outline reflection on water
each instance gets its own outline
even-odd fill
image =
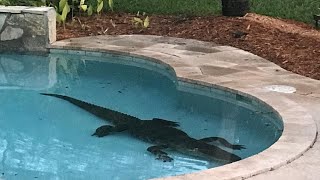
[[[259,113],[233,104],[202,96],[186,93],[178,92],[174,83],[163,75],[150,71],[138,68],[89,60],[84,56],[67,56],[51,55],[44,57],[9,55],[0,55],[0,100],[1,104],[0,113],[0,178],[13,179],[30,179],[34,178],[49,179],[144,179],[188,173],[222,165],[216,162],[212,162],[181,154],[170,150],[166,151],[175,161],[168,163],[164,163],[155,159],[146,149],[152,145],[141,141],[124,133],[113,134],[102,138],[91,137],[96,128],[108,123],[62,100],[39,95],[42,91],[67,95],[143,119],[161,118],[173,121],[179,122],[182,130],[197,139],[214,136],[223,137],[233,143],[246,145],[247,149],[233,152],[239,156],[245,158],[261,151],[275,142],[281,134],[278,127],[269,121],[276,118],[274,114]],[[259,109],[259,112],[267,110]]]
[[[56,75],[56,64],[57,60],[53,57],[49,58],[50,57],[38,57],[22,56],[0,55],[0,89],[28,89],[37,90],[46,89],[51,87],[55,84],[57,80]]]

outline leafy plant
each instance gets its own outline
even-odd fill
[[[100,13],[103,8],[103,0],[96,0],[98,1],[97,12],[99,15]]]
[[[56,19],[59,24],[61,24],[62,23],[65,30],[65,24],[67,17],[67,16],[70,11],[70,7],[67,0],[60,0],[58,6],[55,6],[56,14]]]
[[[87,0],[81,0],[79,5],[79,9],[84,12],[88,12],[86,13],[90,16],[94,13],[92,12],[97,12],[97,14],[99,14],[103,11],[104,5],[104,0],[91,0],[85,1]],[[113,12],[113,0],[108,0],[109,9],[110,8]]]
[[[109,7],[111,10],[112,11],[113,11],[113,7],[114,5],[113,0],[108,0]]]
[[[88,5],[85,4],[85,0],[81,0],[79,6],[80,10],[84,11],[85,13],[86,9],[87,11]]]
[[[56,17],[57,21],[59,24],[63,24],[64,30],[65,28],[65,23],[67,19],[67,17],[70,11],[72,12],[71,16],[73,20],[74,18],[74,10],[85,12],[90,16],[96,11],[99,15],[103,10],[104,4],[104,0],[61,0],[56,4],[50,3],[50,5],[55,7],[56,13]],[[113,11],[113,0],[108,0],[108,4],[110,9]],[[71,7],[69,3],[70,2],[72,3]]]
[[[140,18],[140,12],[138,12],[136,16],[137,17],[133,17],[132,22],[135,27],[136,28],[140,28],[138,27],[145,29],[143,28],[148,28],[150,24],[150,20],[148,15],[147,17],[145,12],[143,12],[143,14]]]

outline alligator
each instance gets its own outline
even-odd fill
[[[92,114],[97,117],[112,123],[114,125],[104,125],[96,129],[92,136],[103,137],[113,133],[122,132],[126,131],[132,136],[153,145],[146,149],[156,157],[156,159],[166,162],[170,162],[174,159],[169,156],[167,152],[163,151],[165,149],[171,149],[187,155],[195,156],[224,163],[229,163],[241,160],[242,159],[238,156],[225,150],[217,145],[211,143],[219,143],[219,145],[232,150],[238,150],[245,149],[245,146],[241,145],[233,145],[223,138],[219,137],[209,137],[201,139],[196,139],[191,137],[185,132],[179,129],[179,123],[154,117],[152,120],[142,120],[136,117],[122,113],[117,111],[102,107],[67,96],[58,94],[40,93],[40,94],[57,98],[67,101]]]

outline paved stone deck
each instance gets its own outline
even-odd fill
[[[90,51],[101,52],[108,52],[143,57],[160,65],[168,65],[172,67],[180,83],[187,82],[226,90],[241,94],[248,94],[255,97],[272,106],[281,116],[284,122],[284,132],[278,141],[268,149],[254,156],[231,164],[190,174],[165,178],[161,178],[166,180],[191,179],[202,180],[240,179],[247,178],[256,180],[261,179],[320,179],[320,143],[317,137],[317,128],[320,124],[320,81],[315,80],[291,73],[260,57],[236,48],[198,41],[165,37],[151,36],[127,35],[125,36],[103,36],[79,38],[60,41],[52,44],[52,49],[66,49],[83,50],[89,55]],[[283,85],[291,87],[291,93],[275,92],[272,85]]]

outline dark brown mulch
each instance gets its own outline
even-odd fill
[[[230,45],[245,50],[269,60],[290,71],[309,77],[320,80],[320,31],[316,30],[310,25],[290,20],[283,20],[250,13],[241,18],[216,16],[202,17],[159,16],[154,15],[150,17],[150,25],[148,29],[136,28],[133,26],[131,20],[135,15],[119,13],[117,14],[107,14],[98,16],[84,17],[76,17],[74,21],[67,23],[65,31],[60,25],[57,29],[57,36],[58,40],[74,37],[90,36],[106,34],[107,35],[134,34],[145,34],[197,39],[204,41],[210,41],[224,45]],[[236,38],[234,33],[238,31],[248,33],[240,38]]]

